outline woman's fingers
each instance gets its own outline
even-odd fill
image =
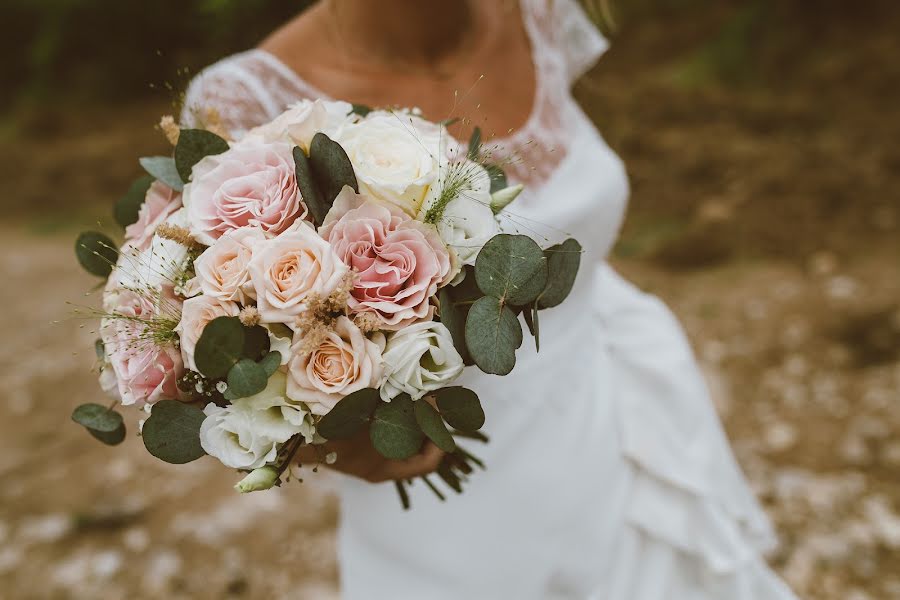
[[[422,475],[426,475],[435,471],[443,458],[445,453],[428,440],[419,453],[405,460],[390,460],[386,461],[380,475],[384,475],[382,481],[411,479]]]

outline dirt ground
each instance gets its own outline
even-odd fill
[[[813,55],[801,76],[792,71],[767,87],[683,86],[660,44],[643,53],[644,63],[636,66],[628,51],[655,40],[653,30],[628,36],[578,88],[578,97],[629,166],[633,189],[632,211],[612,261],[632,280],[668,301],[688,331],[741,464],[778,527],[782,543],[771,562],[803,598],[822,600],[900,600],[900,220],[897,98],[900,85],[897,74],[879,71],[896,53],[895,26],[883,23],[840,53]],[[74,111],[64,106],[21,113],[15,138],[0,138],[0,178],[12,184],[0,201],[8,217],[0,227],[3,311],[0,316],[0,504],[0,598],[337,598],[334,529],[338,516],[333,497],[313,487],[293,485],[269,493],[240,496],[231,490],[236,475],[205,459],[184,467],[167,466],[148,455],[135,434],[116,450],[102,446],[69,421],[70,408],[101,397],[91,369],[93,324],[71,319],[66,301],[89,304],[90,278],[80,272],[71,253],[75,233],[101,216],[135,173],[133,157],[166,149],[152,125],[167,106],[154,103],[120,107],[110,116],[98,110]],[[831,31],[828,39],[839,46],[843,33]]]

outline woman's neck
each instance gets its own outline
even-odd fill
[[[345,50],[376,61],[401,61],[405,65],[417,65],[428,67],[439,65],[457,56],[474,36],[480,21],[475,3],[468,0],[326,0],[327,8]]]

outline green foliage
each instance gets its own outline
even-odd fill
[[[301,147],[294,147],[292,152],[295,164],[295,177],[303,200],[309,209],[314,223],[317,226],[321,225],[328,210],[329,206],[325,205],[322,195],[317,185],[313,176],[308,158]]]
[[[319,132],[314,135],[310,147],[309,161],[313,178],[322,195],[322,202],[325,207],[330,208],[335,199],[344,186],[348,186],[358,193],[359,187],[352,165],[344,149],[336,142],[323,133]]]
[[[562,303],[570,293],[573,286],[580,266],[582,247],[576,240],[569,238],[562,243],[552,246],[543,252],[547,258],[548,274],[546,286],[538,299],[538,305],[540,309],[553,307]]]
[[[522,328],[515,314],[496,297],[486,296],[474,302],[469,312],[466,322],[465,337],[467,346],[475,362],[481,370],[487,373],[502,375],[509,374],[515,365],[515,352],[522,344]]]
[[[485,424],[485,415],[479,399],[475,392],[466,388],[458,386],[443,388],[435,392],[436,402],[441,415],[446,422],[457,430],[466,433],[472,433],[478,431]]]
[[[267,386],[268,376],[265,368],[251,359],[247,358],[242,358],[230,368],[227,374],[227,385],[228,399],[233,399],[249,397],[262,392]]]
[[[150,416],[143,425],[142,438],[147,449],[153,456],[172,464],[185,464],[206,455],[200,443],[199,431],[205,415],[198,407],[175,400],[162,400],[154,405]]]
[[[225,376],[234,365],[242,358],[245,338],[244,328],[238,317],[231,317],[223,316],[212,320],[205,327],[196,345],[194,359],[199,372],[209,379],[218,379]]]
[[[401,394],[390,402],[378,404],[370,429],[370,437],[374,448],[383,456],[390,459],[402,460],[410,457],[418,453],[424,440],[424,435],[418,424],[414,411],[414,403],[409,395]]]
[[[144,170],[156,179],[167,185],[176,191],[183,191],[184,183],[178,171],[174,158],[162,156],[154,156],[152,157],[143,157],[139,159],[139,163]]]
[[[125,439],[126,431],[122,416],[116,411],[101,405],[93,403],[79,405],[72,413],[72,420],[86,428],[91,435],[100,441],[108,445],[117,445]]]
[[[264,369],[267,377],[271,377],[276,372],[280,366],[282,358],[280,351],[270,351],[259,362],[260,366]]]
[[[481,141],[482,136],[480,127],[476,126],[472,132],[468,144],[467,156],[469,160],[478,161],[479,157],[480,157]]]
[[[270,351],[270,340],[267,329],[259,325],[255,325],[254,327],[244,328],[244,342],[242,352],[243,357],[256,361],[264,357]]]
[[[525,305],[535,300],[544,289],[547,281],[547,261],[540,247],[529,237],[522,235],[498,234],[487,242],[478,254],[475,267],[475,276],[478,286],[485,294],[498,299],[504,304]]]
[[[350,114],[355,114],[361,117],[367,116],[372,110],[372,108],[366,105],[354,103],[353,102]]]
[[[146,194],[153,181],[152,177],[145,175],[137,179],[130,187],[124,196],[117,201],[114,207],[114,217],[117,223],[124,228],[138,221],[139,211],[145,200]]]
[[[454,440],[447,428],[441,415],[432,405],[423,399],[413,403],[416,420],[421,430],[437,447],[446,452],[452,452],[456,450],[456,445]]]
[[[76,257],[83,268],[88,272],[99,277],[106,278],[110,275],[118,258],[118,251],[114,242],[107,236],[99,232],[89,231],[80,234],[76,241],[75,248]]]
[[[327,439],[346,439],[354,436],[371,418],[380,401],[378,389],[367,388],[352,393],[341,399],[317,424],[318,433]]]
[[[181,129],[174,152],[174,159],[177,172],[182,182],[187,183],[190,179],[193,166],[207,156],[221,154],[229,149],[228,142],[212,132],[201,129]]]

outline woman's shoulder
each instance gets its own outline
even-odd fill
[[[200,127],[212,124],[219,125],[236,136],[251,128],[274,118],[284,107],[297,99],[297,87],[289,73],[269,52],[256,48],[226,57],[206,67],[192,78],[186,90],[182,109],[181,122],[183,126]]]

